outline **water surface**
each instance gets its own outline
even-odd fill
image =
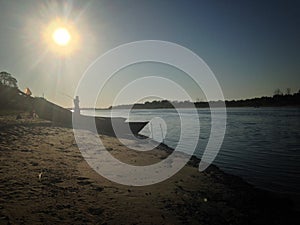
[[[223,144],[218,155],[213,163],[217,165],[225,171],[239,176],[258,187],[282,193],[287,193],[300,194],[300,108],[227,108],[227,128]],[[180,135],[180,118],[178,112],[173,109],[156,109],[150,110],[146,110],[133,110],[128,117],[125,110],[117,110],[113,116],[122,116],[127,118],[131,121],[152,120],[151,124],[147,125],[141,133],[148,136],[175,148],[178,142]],[[205,149],[210,132],[210,109],[198,109],[196,113],[189,109],[180,109],[179,111],[181,116],[185,117],[190,128],[185,138],[189,138],[198,139],[199,141],[194,154],[200,157]],[[200,120],[200,137],[196,136],[194,120]],[[97,110],[95,115],[104,116],[111,116],[110,111],[106,110]],[[92,111],[84,111],[81,113],[91,115]],[[186,149],[190,149],[187,144]]]

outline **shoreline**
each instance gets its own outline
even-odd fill
[[[268,224],[277,223],[282,224],[293,223],[297,217],[290,200],[278,194],[256,188],[239,177],[225,173],[213,164],[206,171],[199,173],[197,167],[199,159],[194,156],[184,168],[167,180],[157,184],[143,187],[126,186],[114,183],[102,177],[90,168],[81,155],[75,142],[72,129],[53,126],[50,122],[39,119],[26,119],[16,120],[14,115],[9,116],[0,116],[0,148],[0,180],[0,224],[51,224],[55,223],[76,224],[152,224],[230,224]],[[122,161],[134,164],[141,165],[159,161],[167,155],[173,149],[162,143],[158,148],[141,155],[122,146],[116,138],[100,135],[100,137],[110,150],[111,154]],[[41,180],[38,179],[41,172],[43,172]],[[127,140],[133,145],[138,144]]]
[[[99,110],[108,111],[113,109],[114,110],[125,110],[123,109],[129,110],[127,109],[136,110],[148,110],[165,109],[175,109],[173,108],[166,108],[168,107],[162,108],[118,108],[120,107],[112,108],[86,108],[82,107],[81,110],[95,110],[95,111]],[[226,106],[226,108],[231,108],[229,109],[236,108],[256,108],[254,109],[264,108],[300,108],[300,105],[288,105],[284,106],[261,106],[257,107],[249,106]],[[212,109],[222,108],[216,106],[214,107],[194,107],[197,109],[207,109],[214,108]],[[177,107],[177,109],[192,109],[189,107]],[[71,111],[75,109],[73,108],[68,107],[65,109],[71,110]]]

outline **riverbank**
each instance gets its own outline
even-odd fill
[[[292,209],[292,204],[289,200],[277,195],[257,189],[235,176],[226,174],[216,167],[211,165],[205,172],[200,173],[197,169],[197,162],[195,158],[179,172],[168,180],[154,185],[143,187],[135,187],[116,184],[102,177],[90,168],[81,155],[74,138],[72,129],[52,126],[50,122],[38,119],[27,119],[24,113],[21,120],[16,120],[16,114],[0,116],[0,224],[296,224],[296,215]],[[168,156],[169,149],[165,146],[160,146],[154,150],[141,153],[136,151],[130,151],[115,138],[103,135],[99,136],[111,154],[122,161],[137,165],[151,164]],[[132,141],[132,145],[139,144]]]

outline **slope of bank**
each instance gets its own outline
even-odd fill
[[[289,200],[268,192],[256,189],[239,178],[224,173],[215,166],[211,166],[204,172],[200,173],[197,169],[197,160],[193,160],[174,176],[163,182],[154,185],[143,187],[135,187],[116,184],[102,177],[90,168],[81,155],[75,141],[72,129],[52,126],[50,122],[38,119],[27,119],[26,114],[22,114],[22,119],[16,121],[16,115],[12,114],[0,117],[0,224],[207,224],[296,224],[298,219]],[[136,165],[152,164],[168,156],[165,145],[151,151],[143,152],[132,151],[123,145],[115,138],[101,135],[101,139],[112,155],[124,162]],[[126,141],[133,146],[142,145],[131,140]]]

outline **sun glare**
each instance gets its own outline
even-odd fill
[[[54,54],[63,55],[68,55],[72,54],[77,50],[78,50],[80,45],[79,36],[77,30],[73,24],[69,21],[64,20],[60,19],[55,19],[47,25],[43,31],[43,36],[44,42],[47,48],[53,52]]]
[[[53,39],[56,44],[63,46],[65,46],[69,44],[71,37],[71,36],[69,32],[66,28],[59,28],[55,30],[52,36]]]

